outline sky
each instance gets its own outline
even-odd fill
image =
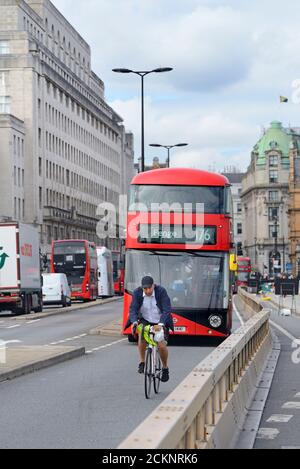
[[[169,73],[148,75],[145,79],[145,119],[146,163],[150,163],[157,156],[162,161],[166,159],[166,150],[149,148],[149,144],[173,145],[179,143],[189,143],[188,147],[181,149],[173,149],[171,153],[171,165],[175,167],[189,167],[221,171],[226,167],[234,167],[244,171],[250,163],[251,150],[271,121],[280,120],[286,126],[300,127],[300,64],[299,57],[300,35],[299,21],[300,15],[300,2],[272,0],[69,0],[52,0],[55,5],[91,46],[93,71],[105,82],[105,98],[115,111],[123,117],[126,129],[135,135],[135,160],[140,156],[141,112],[141,81],[138,76],[112,73],[113,68],[128,68],[134,70],[152,70],[159,67],[173,67],[173,71]],[[279,104],[280,94],[289,98],[288,104]]]

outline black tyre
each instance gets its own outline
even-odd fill
[[[62,304],[63,308],[66,308],[67,306],[67,300],[65,296],[63,294],[62,299]]]
[[[160,356],[158,351],[157,350],[155,363],[154,380],[154,390],[157,395],[159,392],[161,380],[162,366]]]
[[[148,349],[146,353],[145,372],[144,371],[145,387],[145,395],[146,399],[150,399],[153,376],[152,361],[152,350]]]

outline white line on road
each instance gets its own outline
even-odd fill
[[[257,435],[257,439],[272,440],[274,440],[279,434],[280,433],[278,429],[272,428],[260,428],[258,431]]]
[[[90,354],[94,352],[99,351],[112,346],[123,342],[127,340],[128,339],[123,339],[116,341],[105,345],[100,347],[99,347],[86,351],[87,354]]]
[[[270,320],[270,324],[276,328],[287,337],[293,342],[297,339],[285,329],[284,328],[280,326],[276,323],[274,321]]]
[[[278,423],[288,423],[293,417],[293,415],[272,415],[267,421],[267,423],[275,422]]]
[[[245,323],[237,309],[235,305],[235,301],[233,298],[233,307],[234,311],[238,318],[242,326],[246,325],[245,324]]]
[[[281,407],[284,409],[293,409],[300,410],[300,402],[287,402]]]
[[[41,319],[37,319],[35,320],[27,321],[26,324],[34,324],[39,322],[40,320],[41,322]]]
[[[300,398],[300,392],[299,392],[293,397],[296,398]]]
[[[15,325],[7,327],[7,329],[12,329],[17,328],[22,326],[20,325]]]

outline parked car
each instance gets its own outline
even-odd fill
[[[49,274],[43,274],[43,305],[61,305],[64,307],[71,306],[71,290],[69,285],[65,274],[60,274],[53,273]]]

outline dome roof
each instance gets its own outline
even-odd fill
[[[254,147],[254,151],[257,155],[257,165],[265,164],[266,160],[266,153],[272,150],[276,150],[281,152],[283,158],[289,158],[289,153],[290,145],[293,138],[291,134],[287,132],[287,130],[282,127],[282,123],[278,121],[271,122],[271,127],[267,130],[263,136]]]

